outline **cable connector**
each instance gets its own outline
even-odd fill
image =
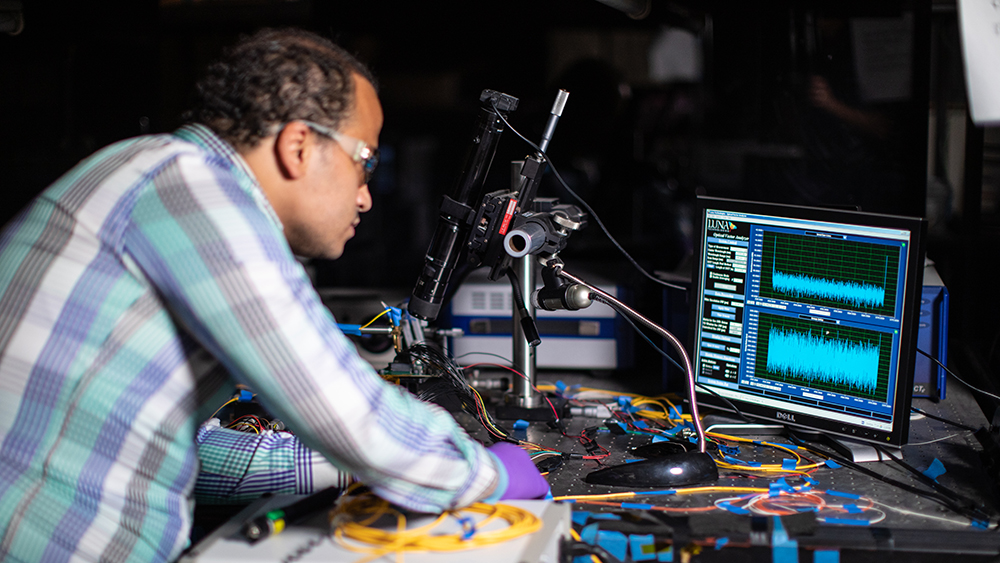
[[[583,406],[573,406],[569,408],[570,415],[575,416],[580,416],[590,418],[606,419],[612,417],[611,409],[607,406],[602,404],[601,405]]]

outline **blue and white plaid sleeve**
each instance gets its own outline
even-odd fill
[[[389,501],[414,510],[432,512],[468,504],[494,493],[499,481],[498,469],[486,450],[466,435],[449,413],[385,382],[360,358],[320,300],[300,264],[295,260],[273,215],[256,185],[240,185],[233,175],[197,156],[182,157],[152,180],[151,186],[138,196],[123,238],[126,254],[158,290],[180,324],[221,361],[235,378],[255,390],[263,405],[295,431],[302,443],[324,454],[337,468],[356,477]]]
[[[268,430],[258,434],[238,431],[221,427],[218,419],[212,418],[198,429],[196,441],[201,466],[195,488],[196,501],[211,504],[245,504],[267,494],[310,494],[330,487],[345,488],[352,482],[350,476],[338,469],[317,452],[307,447],[293,434]]]

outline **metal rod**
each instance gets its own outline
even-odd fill
[[[512,379],[512,394],[511,399],[519,406],[526,408],[533,408],[540,405],[539,397],[533,390],[535,381],[536,365],[535,348],[529,345],[525,336],[521,323],[522,316],[517,306],[513,306],[512,350],[513,354],[512,361],[515,369],[519,371],[524,377],[516,377]],[[514,260],[512,265],[516,270],[522,296],[525,303],[525,313],[534,318],[535,308],[531,302],[531,295],[536,283],[536,272],[535,261],[532,256],[525,256]]]
[[[687,382],[692,420],[698,437],[699,451],[706,452],[706,443],[705,434],[700,417],[695,394],[695,384],[693,368],[690,358],[683,345],[673,334],[651,321],[630,307],[604,291],[566,272],[560,265],[554,266],[557,275],[573,283],[584,285],[591,290],[591,299],[607,304],[620,313],[626,315],[643,324],[663,337],[672,345],[681,357],[687,378]]]
[[[514,366],[524,377],[512,377],[512,393],[510,399],[520,407],[529,408],[534,408],[541,405],[540,396],[533,390],[535,381],[536,367],[536,359],[535,348],[529,345],[521,325],[521,313],[516,305],[513,308],[512,352],[513,352],[512,362]],[[536,267],[534,257],[529,255],[514,259],[512,265],[515,269],[520,285],[520,292],[523,298],[526,314],[531,317],[535,317],[535,308],[531,301],[531,295],[536,285]],[[517,302],[512,299],[512,304]]]

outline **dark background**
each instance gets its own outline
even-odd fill
[[[947,138],[948,114],[964,115],[966,101],[954,2],[923,0],[854,1],[762,0],[697,2],[652,0],[648,15],[639,20],[596,0],[514,0],[506,2],[348,2],[241,0],[86,2],[23,0],[24,31],[0,37],[0,221],[6,222],[32,197],[83,158],[106,144],[138,134],[168,132],[178,126],[189,92],[201,69],[239,36],[265,26],[297,25],[327,35],[369,63],[379,80],[386,119],[381,142],[383,162],[371,185],[375,201],[341,261],[314,264],[318,284],[325,287],[412,288],[436,221],[437,201],[455,179],[483,88],[497,89],[521,99],[511,123],[536,142],[558,88],[572,92],[549,151],[553,162],[646,270],[684,274],[692,236],[691,206],[696,193],[819,205],[860,205],[864,210],[924,216],[932,223],[928,252],[952,293],[951,331],[954,365],[979,385],[992,387],[998,332],[995,287],[998,240],[991,171],[997,153],[990,130],[970,126]],[[910,18],[909,85],[904,96],[874,102],[860,95],[853,62],[867,54],[854,51],[848,27],[858,18]],[[594,225],[572,237],[565,261],[630,287],[636,307],[656,319],[662,310],[662,291],[629,266]],[[700,52],[700,76],[659,81],[649,73],[649,52],[667,28],[690,32]],[[880,135],[866,134],[810,104],[807,91],[812,76],[825,76],[838,99],[880,123]],[[508,132],[501,143],[489,182],[504,187],[510,180],[508,161],[524,157],[528,147]],[[637,370],[659,374],[659,360],[653,351],[637,348]],[[946,153],[957,142],[964,144],[960,185]],[[547,176],[540,194],[570,199]]]

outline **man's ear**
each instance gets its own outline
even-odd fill
[[[278,167],[284,177],[292,180],[300,178],[305,174],[308,162],[311,157],[315,147],[314,137],[310,133],[308,126],[301,122],[293,121],[284,126],[277,136],[274,147]]]

